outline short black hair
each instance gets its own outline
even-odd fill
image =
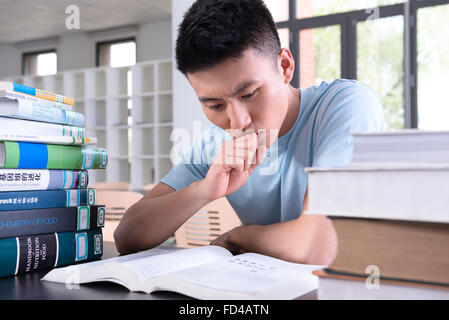
[[[178,30],[178,37],[176,43],[176,60],[178,69],[185,75],[210,68],[228,59],[241,57],[244,51],[251,48],[262,54],[277,56],[281,48],[279,36],[272,16],[263,0],[197,0],[186,13]]]

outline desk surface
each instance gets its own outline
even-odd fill
[[[50,271],[48,269],[43,271],[21,275],[13,277],[0,278],[0,300],[191,300],[192,298],[172,292],[168,292],[162,291],[148,294],[137,292],[132,292],[120,285],[108,282],[99,282],[81,285],[75,288],[69,289],[66,286],[59,283],[53,283],[39,280],[43,277]],[[113,243],[105,241],[103,259],[115,257],[119,255]],[[298,298],[301,300],[313,300],[317,299],[317,289],[311,292]]]

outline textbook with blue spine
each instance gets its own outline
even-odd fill
[[[52,190],[19,191],[13,192],[0,192],[0,211],[27,210],[31,209],[52,208],[72,207],[81,206],[94,206],[96,203],[96,190],[91,188],[87,189]]]
[[[29,210],[4,211],[0,213],[0,238],[5,238],[48,233],[87,230],[92,228],[103,227],[105,222],[105,210],[104,206],[81,206],[79,207],[57,208],[33,209]]]
[[[10,276],[27,273],[85,262],[95,260],[101,258],[103,251],[103,247],[102,232],[101,228],[98,228],[80,232],[76,231],[35,235],[31,236],[16,237],[0,239],[0,277]]]

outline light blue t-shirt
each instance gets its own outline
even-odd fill
[[[382,131],[384,127],[384,113],[379,97],[368,85],[353,80],[338,79],[329,83],[323,82],[318,86],[301,89],[300,108],[295,124],[286,134],[282,136],[269,148],[263,161],[252,173],[245,184],[237,191],[226,197],[244,225],[255,224],[266,225],[298,218],[302,211],[303,201],[308,181],[304,168],[309,167],[324,167],[345,166],[351,161],[353,148],[351,132],[372,131]],[[216,126],[211,126],[201,134],[201,138],[195,140],[191,147],[184,150],[180,163],[174,166],[161,181],[177,190],[188,186],[195,181],[204,179],[223,141],[233,139],[227,132]]]

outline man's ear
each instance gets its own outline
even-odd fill
[[[284,84],[289,84],[292,80],[295,67],[295,63],[292,55],[289,49],[285,48],[282,48],[279,54],[278,61],[278,65],[280,73],[281,72],[284,79]]]

